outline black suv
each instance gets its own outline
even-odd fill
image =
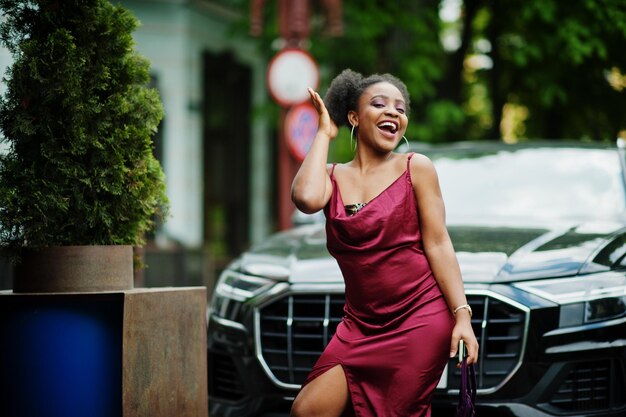
[[[415,149],[431,158],[436,165],[447,210],[448,228],[462,269],[468,300],[474,312],[472,322],[481,347],[478,368],[478,416],[626,416],[626,209],[624,141],[618,140],[617,147],[559,143],[536,143],[515,145],[473,143]],[[315,221],[272,236],[237,259],[220,276],[210,307],[208,333],[210,417],[285,416],[302,381],[332,336],[343,314],[343,282],[339,267],[326,250],[324,222]],[[451,416],[458,398],[459,373],[452,360],[442,378],[433,400],[433,416]]]

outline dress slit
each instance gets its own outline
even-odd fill
[[[354,406],[355,388],[356,386],[353,377],[348,369],[343,363],[338,361],[334,362],[330,362],[320,366],[316,366],[313,372],[308,375],[302,386],[303,387],[312,382],[322,375],[340,365],[342,369],[346,383],[348,395],[348,400],[346,408],[343,412],[341,417],[361,417],[356,411]]]

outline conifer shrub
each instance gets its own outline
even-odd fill
[[[0,0],[4,20],[0,21],[0,39],[15,59],[3,78],[6,90],[0,99],[0,125],[3,147],[0,157],[0,243],[9,254],[18,254],[21,247],[34,248],[61,245],[139,245],[144,243],[144,234],[154,226],[154,220],[165,215],[168,206],[163,172],[152,151],[152,138],[162,117],[162,108],[157,90],[149,88],[149,62],[135,52],[132,34],[139,23],[130,12],[105,0]]]

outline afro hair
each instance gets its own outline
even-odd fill
[[[407,109],[407,117],[410,103],[410,99],[407,87],[400,79],[388,73],[382,74],[373,74],[366,77],[361,74],[350,69],[346,69],[334,78],[331,83],[324,98],[324,103],[328,111],[331,118],[338,127],[344,125],[350,127],[348,116],[349,111],[357,109],[359,98],[369,86],[382,82],[387,82],[395,86],[401,93],[405,101]]]

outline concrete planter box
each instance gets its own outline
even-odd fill
[[[24,292],[24,286],[20,287],[22,292],[2,291],[0,297],[0,415],[4,417],[122,417],[140,416],[153,417],[208,417],[206,335],[206,316],[207,296],[205,287],[188,287],[145,289],[132,289],[132,266],[131,262],[130,289],[106,290],[92,288],[98,281],[80,284],[80,275],[73,274],[79,287],[90,291],[56,292],[46,286],[42,292]],[[47,267],[42,274],[49,272],[52,267]]]

